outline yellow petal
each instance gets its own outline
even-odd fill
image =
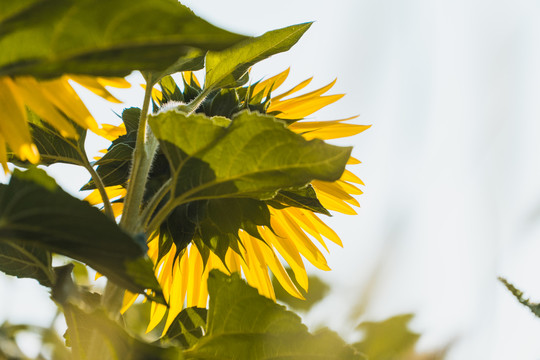
[[[165,326],[162,335],[164,335],[178,314],[182,311],[185,299],[187,288],[187,279],[190,275],[188,272],[187,263],[188,265],[187,256],[187,252],[184,252],[177,261],[173,270],[173,280],[171,287],[169,301],[169,311]]]
[[[124,124],[123,123],[118,126],[107,124],[103,124],[101,129],[97,129],[97,131],[94,131],[96,134],[108,140],[113,141],[118,138],[118,137],[126,134],[126,129]],[[105,154],[108,151],[104,150]]]
[[[329,194],[324,192],[317,193],[317,196],[319,201],[326,209],[343,213],[349,215],[357,215],[356,211],[341,199],[335,197]]]
[[[311,184],[315,189],[318,195],[323,192],[334,197],[338,199],[343,200],[351,204],[356,206],[360,206],[357,200],[343,190],[337,182],[329,182],[314,180]]]
[[[14,80],[18,88],[20,95],[24,98],[25,104],[43,120],[47,122],[60,132],[61,135],[67,137],[77,138],[78,135],[75,129],[66,119],[52,104],[41,90],[40,86],[36,79],[28,76],[18,77]]]
[[[245,248],[243,251],[246,266],[244,268],[244,274],[248,283],[249,284],[257,289],[261,295],[269,298],[275,300],[275,296],[271,282],[268,273],[267,266],[262,255],[256,251],[253,245],[253,238],[243,231],[239,231],[239,235]],[[255,239],[257,241],[261,241],[256,239]]]
[[[311,82],[313,78],[310,78],[303,81],[291,89],[280,95],[272,97],[272,101],[277,102],[278,102],[282,99],[294,93],[299,91],[307,86]]]
[[[358,184],[363,185],[365,185],[361,179],[359,178],[354,174],[348,170],[345,170],[342,175],[340,179],[341,180]]]
[[[310,140],[316,138],[327,140],[352,136],[362,132],[366,130],[369,126],[358,125],[350,124],[339,124],[334,126],[320,129],[309,132],[303,134],[303,136],[306,140]]]
[[[129,88],[131,87],[131,83],[124,78],[120,78],[116,77],[112,78],[108,78],[98,77],[97,79],[99,83],[103,86],[108,86],[118,88]]]
[[[295,209],[298,211],[303,213],[311,222],[314,226],[316,231],[317,231],[322,235],[339,246],[344,247],[341,240],[334,230],[333,230],[321,220],[319,218],[317,215],[310,211],[302,209]]]
[[[305,214],[298,209],[299,208],[290,207],[281,210],[286,213],[287,213],[290,218],[293,218],[293,221],[297,223],[302,229],[302,230],[306,232],[318,240],[319,242],[326,250],[328,252],[329,250],[320,233],[316,229],[314,225]]]
[[[316,267],[322,270],[329,271],[330,269],[327,264],[325,257],[298,226],[291,221],[284,213],[276,209],[272,209],[271,213],[276,219],[276,221],[271,223],[277,235],[282,237],[289,241],[293,241],[301,254]]]
[[[347,165],[351,165],[360,164],[361,162],[357,159],[351,156],[351,158],[350,156],[347,162]]]
[[[69,79],[66,75],[58,79],[45,81],[39,83],[41,89],[49,101],[69,118],[82,127],[94,131],[98,130],[98,126],[94,118],[90,114],[85,106],[71,86],[68,81]]]
[[[71,74],[69,76],[72,80],[86,88],[91,91],[95,94],[108,101],[114,103],[120,103],[122,102],[115,97],[104,87],[99,79],[95,77],[82,75],[75,75]]]
[[[255,239],[252,243],[255,250],[258,253],[262,256],[262,262],[267,264],[273,274],[279,282],[284,289],[291,295],[300,299],[304,299],[304,298],[291,279],[272,249],[268,245],[263,243],[259,240]]]
[[[290,69],[290,67],[284,71],[266,80],[260,82],[255,85],[253,89],[253,96],[255,96],[261,92],[263,92],[262,95],[263,98],[267,97],[270,91],[274,91],[281,86],[288,76]]]
[[[197,305],[199,298],[199,294],[198,290],[201,285],[201,278],[203,270],[203,263],[202,258],[196,246],[192,245],[190,249],[189,256],[189,261],[188,265],[190,277],[188,278],[188,282],[187,307],[192,307]]]
[[[121,315],[125,313],[129,307],[131,307],[139,296],[139,294],[137,293],[130,293],[132,292],[126,290],[124,294],[123,302],[122,307],[120,311]]]
[[[6,143],[1,133],[0,136],[0,163],[5,173],[9,173],[10,172],[7,164],[7,160]]]
[[[39,155],[36,147],[32,143],[31,135],[28,128],[27,121],[26,111],[23,100],[18,92],[18,88],[11,78],[7,77],[0,77],[0,113],[2,117],[0,120],[0,134],[3,136],[4,140],[15,154],[22,160],[27,160],[36,164],[39,160]]]
[[[193,72],[189,71],[186,71],[182,73],[182,76],[184,80],[188,85],[192,85],[193,83],[199,87],[200,89],[201,87],[201,86],[198,80]]]
[[[336,181],[336,182],[346,193],[354,195],[360,195],[364,192],[357,187],[351,184],[341,180]]]
[[[324,107],[337,101],[342,98],[345,94],[339,94],[337,95],[332,95],[319,97],[299,102],[295,99],[285,101],[275,106],[270,105],[268,112],[278,111],[280,113],[275,117],[282,119],[301,119],[314,113]]]
[[[268,243],[274,246],[278,253],[281,255],[291,268],[300,287],[307,291],[308,285],[308,277],[302,260],[298,250],[291,242],[276,235],[269,229],[265,227],[258,227],[259,231],[264,240]]]

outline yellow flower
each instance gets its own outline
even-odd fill
[[[70,79],[89,89],[98,95],[112,102],[119,102],[103,86],[130,87],[129,83],[123,79],[108,79],[77,75],[65,75],[56,79],[39,81],[30,76],[8,77],[0,77],[0,163],[7,173],[7,146],[21,159],[35,164],[39,162],[39,154],[37,148],[33,143],[27,122],[28,122],[27,110],[29,109],[56,129],[64,136],[76,138],[77,134],[74,127],[67,119],[71,120],[79,126],[95,131],[99,131],[98,125],[91,115],[70,84]]]
[[[225,256],[225,263],[211,251],[205,266],[198,247],[192,244],[176,258],[175,244],[156,265],[156,274],[170,308],[154,302],[151,307],[151,317],[148,327],[149,332],[166,317],[164,333],[184,307],[206,307],[208,296],[206,284],[209,271],[216,268],[224,272],[241,272],[250,285],[258,289],[260,294],[275,300],[275,296],[270,275],[270,271],[288,293],[302,299],[302,294],[288,275],[282,263],[282,259],[290,266],[298,283],[304,290],[308,291],[308,279],[304,264],[305,259],[321,270],[330,270],[324,255],[314,241],[315,239],[328,253],[327,240],[342,246],[339,236],[314,213],[308,210],[292,207],[280,209],[269,207],[272,229],[259,225],[259,231],[265,243],[242,230],[238,234],[242,243],[239,255],[230,248]],[[326,140],[351,136],[366,130],[369,126],[349,124],[346,122],[355,118],[329,121],[311,121],[303,119],[324,107],[340,99],[344,95],[323,95],[334,85],[335,81],[322,88],[297,97],[290,97],[311,83],[309,78],[281,95],[271,97],[267,112],[290,122],[289,128],[307,139],[319,138]],[[360,206],[353,195],[363,194],[356,184],[363,185],[362,181],[347,169],[339,180],[334,182],[312,181],[312,185],[321,204],[327,209],[347,214],[357,214],[352,206]],[[265,98],[283,84],[290,71],[286,71],[253,86],[252,97]],[[157,236],[149,241],[149,255],[156,263],[159,249]],[[139,295],[129,293],[125,294],[123,312],[134,303]],[[106,188],[111,197],[122,197],[126,191],[120,186]],[[86,199],[93,204],[102,203],[96,189]],[[200,86],[191,73],[183,74],[187,85],[192,81]],[[115,215],[121,215],[122,203],[116,203]],[[161,93],[156,89],[153,95],[156,100],[161,99]],[[359,164],[358,160],[351,157],[348,164]],[[123,128],[109,128],[116,135]]]

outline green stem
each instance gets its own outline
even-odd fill
[[[138,228],[137,224],[139,219],[141,205],[145,190],[147,177],[153,160],[155,151],[157,148],[157,141],[151,132],[147,132],[147,118],[153,84],[148,76],[145,92],[144,100],[140,118],[135,149],[133,154],[132,167],[128,183],[126,196],[124,200],[124,205],[123,214],[120,222],[120,226],[129,233],[134,234]]]
[[[142,223],[144,229],[147,229],[147,226],[150,221],[152,216],[159,204],[164,199],[167,194],[171,189],[172,181],[171,179],[168,179],[156,193],[152,198],[143,212],[141,216]]]
[[[87,156],[81,156],[82,159],[84,159],[84,166],[88,171],[90,173],[91,177],[99,192],[103,201],[105,214],[109,217],[114,221],[115,218],[111,203],[106,191],[105,186],[101,178],[92,166],[86,157]]]

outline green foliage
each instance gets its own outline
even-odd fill
[[[249,286],[237,275],[227,276],[215,269],[209,275],[208,286],[210,297],[206,334],[191,348],[185,352],[185,359],[248,359],[252,360],[273,359],[354,359],[360,358],[351,347],[347,346],[334,332],[323,330],[311,335],[298,316],[272,301],[258,294],[257,290]]]
[[[0,18],[0,75],[30,75],[44,77],[51,77],[69,73],[77,73],[113,76],[124,76],[135,70],[167,72],[200,69],[203,63],[202,58],[206,50],[222,50],[241,41],[246,37],[217,28],[193,14],[191,10],[174,0],[111,0],[107,1],[77,0],[33,1],[18,5],[10,5],[11,0],[1,0],[1,6],[5,11]]]
[[[350,155],[351,148],[345,148],[329,145],[318,139],[308,141],[287,129],[283,123],[270,116],[247,112],[241,112],[235,116],[229,126],[225,127],[214,118],[210,118],[200,115],[191,116],[173,111],[169,111],[150,117],[149,122],[169,161],[173,174],[172,198],[175,206],[195,200],[241,197],[264,199],[272,198],[279,189],[301,187],[314,179],[333,181],[338,180]]]
[[[206,74],[205,87],[214,89],[219,88],[235,87],[244,84],[247,80],[246,73],[249,68],[258,62],[267,58],[275,54],[289,50],[301,37],[310,28],[311,24],[310,22],[268,32],[258,37],[244,41],[232,47],[222,51],[210,51],[207,56],[206,61]]]
[[[518,289],[504,278],[500,277],[499,279],[505,286],[516,298],[519,302],[527,307],[536,317],[540,317],[540,303],[532,303],[529,299],[525,299],[523,296],[523,292]]]
[[[353,346],[366,356],[369,360],[393,360],[404,359],[412,350],[420,335],[409,330],[408,325],[413,316],[412,314],[405,314],[392,317],[380,322],[375,322],[367,321],[360,324],[358,329],[363,331],[364,337],[362,341],[354,344]]]
[[[117,225],[98,210],[87,203],[71,196],[58,187],[53,179],[47,176],[45,171],[33,168],[25,172],[15,171],[9,185],[0,185],[0,244],[13,244],[20,249],[34,247],[68,256],[86,263],[115,282],[135,292],[141,292],[145,289],[159,290],[159,286],[153,274],[151,262],[145,257],[145,245],[136,241],[122,231]],[[43,278],[42,273],[37,273],[39,280]]]
[[[202,308],[190,307],[192,308],[187,308],[181,311],[167,331],[162,341],[177,341],[186,349],[193,347],[206,332],[207,315],[208,311],[206,308]]]
[[[67,338],[68,344],[81,359],[120,360],[126,359],[135,360],[182,360],[182,356],[181,349],[172,347],[164,347],[157,344],[150,344],[130,335],[119,325],[110,319],[103,311],[99,310],[84,311],[75,305],[69,303],[64,306],[68,324]]]
[[[35,279],[41,284],[45,286],[52,286],[54,279],[51,264],[51,253],[33,244],[29,244],[22,242],[12,242],[0,242],[0,270],[7,274],[22,278],[31,278]]]

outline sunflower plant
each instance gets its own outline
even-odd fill
[[[290,70],[264,80],[251,79],[249,71],[253,65],[296,44],[312,23],[304,23],[270,31],[258,37],[248,37],[215,27],[175,0],[50,0],[28,0],[17,2],[0,0],[0,163],[11,176],[8,184],[0,184],[0,271],[22,278],[32,278],[47,287],[66,320],[65,347],[55,347],[54,358],[95,359],[361,359],[361,355],[329,329],[310,334],[297,315],[277,304],[272,280],[291,295],[302,300],[309,289],[304,260],[323,270],[330,270],[320,247],[328,251],[328,241],[342,245],[338,236],[321,218],[335,211],[354,215],[362,181],[345,167],[360,162],[351,156],[351,148],[329,145],[325,140],[355,135],[368,128],[345,119],[317,121],[307,118],[318,110],[340,99],[344,95],[328,94],[334,83],[297,95],[310,84],[311,78],[289,89],[281,90]],[[73,89],[74,82],[110,101],[119,102],[106,88],[131,86],[122,77],[139,70],[145,80],[143,104],[123,110],[119,127],[97,122]],[[90,178],[80,191],[91,191],[83,201],[62,190],[42,168],[58,162],[87,168]],[[144,335],[127,326],[126,317],[141,300],[151,305]],[[73,270],[82,268],[82,263],[108,279],[102,292],[81,283]],[[87,130],[112,141],[98,159],[90,159],[84,148]]]

